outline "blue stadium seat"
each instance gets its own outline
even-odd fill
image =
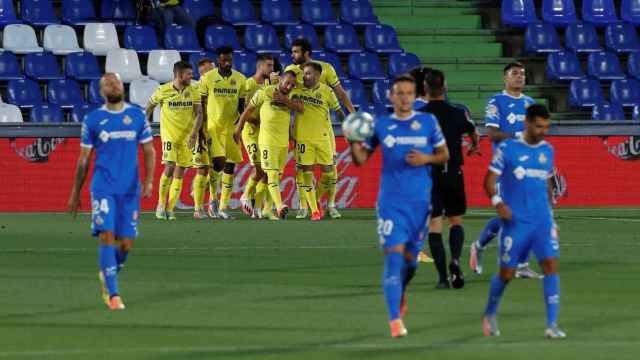
[[[563,51],[548,54],[546,69],[548,80],[571,80],[583,78],[585,75],[581,67],[581,65],[575,53],[563,50]]]
[[[345,79],[341,81],[342,87],[349,96],[354,106],[359,107],[365,106],[369,103],[367,94],[364,87],[362,83],[359,79]]]
[[[255,53],[251,52],[238,52],[233,55],[233,68],[237,71],[248,77],[253,75],[256,71],[256,67],[257,57]]]
[[[636,52],[632,52],[634,53],[630,53],[628,58],[627,65],[628,75],[637,79],[640,79],[640,53]]]
[[[222,5],[222,16],[223,20],[235,26],[242,25],[254,25],[260,23],[257,19],[253,5],[249,0],[223,0]]]
[[[81,90],[77,82],[71,79],[66,79],[62,80],[55,80],[49,81],[47,89],[48,99],[50,103],[56,104],[62,107],[73,107],[84,103],[84,101]]]
[[[0,29],[7,25],[14,24],[18,24],[23,23],[17,19],[13,0],[0,0]]]
[[[634,106],[632,112],[632,121],[636,122],[640,122],[640,105],[636,105],[638,106]]]
[[[339,53],[349,53],[360,52],[363,50],[360,44],[358,36],[353,26],[346,24],[341,24],[339,25],[331,25],[326,27],[324,37],[325,35],[325,48],[328,50]]]
[[[619,53],[625,53],[634,52],[640,50],[640,42],[636,33],[636,31],[633,25],[629,23],[618,23],[616,24],[611,24],[606,27],[605,34],[605,45],[607,49]]]
[[[403,51],[399,45],[396,32],[390,25],[369,25],[365,31],[365,47],[368,51],[372,51],[378,53],[399,53]]]
[[[129,26],[125,29],[124,36],[124,48],[131,49],[141,53],[147,53],[152,50],[160,48],[156,34],[153,28],[149,26],[138,25],[136,26]]]
[[[330,3],[328,0],[303,0],[301,5],[302,15],[302,20],[307,23],[311,24],[315,26],[335,25],[339,23],[337,19]]]
[[[344,71],[340,59],[337,54],[331,52],[319,51],[312,51],[312,59],[321,61],[329,63],[333,66],[339,79],[344,79],[349,78]]]
[[[388,97],[392,82],[390,79],[386,79],[382,80],[378,80],[373,83],[372,91],[373,99],[374,103],[380,104],[388,108],[392,106],[390,101]]]
[[[92,80],[89,84],[89,90],[88,88],[89,98],[89,103],[94,104],[104,104],[105,100],[104,99],[100,93],[100,87],[99,80]]]
[[[115,24],[116,25],[131,25],[135,24],[136,16],[136,11],[132,2],[132,0],[101,0],[100,14],[102,19],[101,21],[107,21]]]
[[[577,22],[576,9],[573,0],[543,0],[542,17],[545,22],[553,24],[554,26],[563,27]]]
[[[82,0],[63,0],[62,5],[62,18],[65,23],[78,26],[97,21],[96,11],[92,1]]]
[[[24,21],[31,25],[43,27],[49,25],[60,23],[59,19],[55,16],[55,12],[51,0],[21,0],[21,16]]]
[[[342,0],[340,5],[340,16],[342,21],[355,26],[360,25],[360,26],[375,25],[379,23],[378,19],[375,15],[369,0]]]
[[[166,49],[172,49],[181,52],[200,52],[202,49],[198,41],[195,31],[192,27],[173,24],[167,27],[164,36],[164,42]]]
[[[596,27],[601,27],[618,22],[618,19],[616,13],[616,8],[613,0],[582,0],[582,17],[584,22],[593,23]]]
[[[604,102],[595,105],[592,110],[592,120],[597,121],[624,121],[625,119],[623,108],[618,104],[612,104]]]
[[[390,78],[394,78],[409,71],[413,68],[421,65],[421,61],[418,56],[412,53],[396,53],[389,56],[388,65],[388,72]]]
[[[610,89],[610,99],[611,103],[620,105],[624,107],[632,107],[636,105],[640,104],[640,82],[635,79],[621,79],[612,81]]]
[[[100,79],[102,72],[98,64],[97,59],[91,52],[77,52],[66,55],[65,72],[67,77],[80,81],[88,81]]]
[[[209,0],[182,0],[182,6],[190,17],[193,19],[194,23],[196,23],[202,18],[209,16],[215,16],[216,13],[213,1]]]
[[[42,52],[40,53],[33,53],[25,55],[25,75],[30,78],[36,80],[48,80],[63,79],[64,76],[61,72],[55,56],[51,53],[47,52]]]
[[[84,116],[90,112],[98,108],[101,105],[93,104],[81,104],[83,105],[73,107],[71,111],[71,121],[74,122],[78,123],[83,121],[84,120]]]
[[[28,79],[19,79],[17,80],[9,80],[7,85],[8,91],[8,95],[7,102],[22,107],[31,107],[37,104],[40,104],[44,101],[39,87],[35,81]]]
[[[362,53],[351,54],[348,61],[348,67],[350,76],[362,80],[378,80],[386,78],[383,68],[376,54],[364,52]]]
[[[235,31],[232,27],[225,25],[216,25],[214,26],[210,26],[206,29],[205,34],[205,48],[209,50],[215,50],[222,46],[230,46],[237,52],[242,50],[237,35]]]
[[[370,103],[362,106],[357,110],[361,111],[366,112],[375,116],[385,116],[389,114],[390,113],[389,108],[388,108],[383,104],[379,104],[381,103],[373,102],[375,103]]]
[[[30,122],[35,123],[59,123],[64,122],[64,115],[59,105],[53,104],[39,104],[34,106],[31,110],[30,115]]]
[[[290,25],[285,28],[284,39],[284,45],[287,50],[291,50],[292,44],[294,40],[298,38],[302,38],[306,39],[311,43],[312,49],[319,49],[321,48],[316,31],[311,25],[307,24],[300,24],[298,25]]]
[[[572,107],[581,108],[592,107],[603,102],[604,98],[602,92],[599,81],[594,79],[586,78],[573,80],[570,85],[569,103]]]
[[[283,70],[289,65],[293,63],[292,56],[293,55],[289,52],[281,52],[276,55],[278,60],[281,65]]]
[[[505,25],[519,28],[523,28],[530,24],[536,23],[539,21],[536,15],[535,6],[533,0],[502,0],[501,9],[501,13],[502,23]]]
[[[278,36],[274,28],[270,25],[250,25],[245,28],[245,33],[244,44],[246,49],[252,51],[259,53],[272,53],[279,52],[282,50],[280,46]]]
[[[0,54],[0,80],[6,81],[7,80],[19,79],[23,79],[24,75],[22,74],[20,66],[16,57],[12,52],[8,51],[2,51]]]
[[[599,52],[591,53],[588,58],[588,65],[587,72],[589,76],[602,80],[612,80],[625,78],[625,75],[622,70],[620,62],[616,54],[610,52],[603,51]]]
[[[275,26],[282,25],[294,25],[300,22],[295,18],[291,4],[289,0],[261,0],[261,6],[262,20]]]
[[[622,20],[633,24],[636,26],[640,26],[640,0],[622,0],[620,10]]]
[[[525,52],[532,54],[537,53],[547,53],[561,51],[560,40],[555,29],[551,24],[545,23],[539,23],[537,24],[532,24],[527,27],[525,34]]]
[[[577,24],[572,24],[567,27],[565,35],[565,46],[570,50],[577,53],[587,53],[599,51],[603,49],[600,43],[595,27],[589,23],[575,23]]]

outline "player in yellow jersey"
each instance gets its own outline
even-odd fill
[[[244,106],[245,83],[246,79],[242,74],[232,69],[233,48],[225,46],[217,49],[218,68],[207,73],[200,81],[200,90],[202,97],[202,102],[205,110],[208,133],[212,141],[210,150],[211,168],[209,174],[211,194],[216,194],[218,182],[222,185],[219,208],[214,196],[209,206],[209,214],[224,219],[234,219],[228,212],[228,207],[233,190],[235,164],[242,162],[242,155],[240,147],[233,139],[235,125]]]
[[[323,70],[321,65],[312,61],[303,66],[303,87],[298,87],[292,98],[301,100],[304,104],[304,111],[295,114],[294,123],[294,138],[296,142],[295,158],[303,173],[302,187],[301,191],[312,211],[311,220],[316,221],[322,219],[322,214],[318,208],[316,193],[313,182],[313,169],[314,165],[320,165],[322,174],[321,179],[331,177],[335,167],[335,145],[333,137],[332,124],[329,115],[330,111],[334,111],[341,122],[345,116],[342,110],[334,92],[326,85],[319,82]]]
[[[174,209],[176,202],[180,197],[185,169],[191,166],[191,148],[197,139],[197,131],[200,127],[202,122],[202,111],[201,100],[198,89],[190,85],[193,75],[192,65],[184,61],[179,61],[173,65],[174,80],[159,87],[151,97],[145,111],[147,120],[152,121],[153,113],[156,106],[160,106],[160,129],[162,145],[162,161],[165,166],[163,173],[160,179],[158,204],[156,210],[156,218],[161,219],[175,220]]]
[[[240,203],[243,211],[246,215],[254,217],[261,217],[261,213],[262,203],[266,194],[268,198],[267,184],[267,180],[261,166],[260,159],[260,152],[258,144],[259,126],[248,121],[244,126],[242,133],[242,141],[250,163],[254,168],[253,172],[246,183],[244,191],[240,199]],[[270,85],[279,83],[278,73],[274,71],[274,59],[272,55],[268,54],[261,54],[257,56],[256,73],[246,81],[245,102],[247,105],[258,90]],[[258,118],[258,108],[256,110],[253,117]]]
[[[312,48],[310,42],[305,39],[296,39],[292,44],[292,56],[293,64],[289,65],[285,70],[293,70],[297,75],[298,84],[302,84],[303,80],[303,65],[311,61],[319,63],[322,68],[322,72],[319,81],[333,89],[337,97],[349,113],[356,111],[347,93],[341,85],[335,70],[331,64],[324,62],[312,60],[311,55]],[[327,210],[332,218],[340,218],[341,216],[336,207],[335,202],[337,177],[338,175],[335,165],[331,173],[323,173],[318,183],[318,191],[317,198],[319,202],[324,193],[328,194]],[[304,218],[308,215],[307,204],[300,195],[300,209],[296,218]],[[301,194],[302,172],[297,165],[296,182],[299,194]],[[333,144],[334,157],[336,156],[335,143],[335,136],[331,128],[331,140]]]
[[[255,110],[259,112],[259,124],[260,128],[258,142],[261,164],[267,176],[269,193],[277,209],[277,218],[285,219],[289,209],[282,201],[280,191],[280,179],[287,160],[289,139],[289,132],[292,110],[297,114],[305,110],[302,101],[295,99],[293,94],[296,90],[292,91],[296,86],[296,74],[290,70],[285,72],[277,85],[270,85],[258,90],[243,113],[235,131],[235,139],[239,140],[246,123],[251,122],[258,123],[254,114]]]
[[[207,218],[207,214],[204,209],[204,200],[206,191],[209,187],[208,169],[211,163],[209,156],[209,149],[211,144],[211,140],[206,131],[206,124],[204,121],[198,132],[198,139],[192,151],[193,157],[192,161],[193,166],[196,170],[196,174],[192,182],[192,191],[194,202],[194,218],[199,220]],[[198,63],[198,68],[201,78],[207,73],[216,68],[213,60],[209,58],[203,58]],[[199,92],[200,81],[193,81],[192,85],[197,87]],[[217,194],[212,194],[209,198],[214,199]]]

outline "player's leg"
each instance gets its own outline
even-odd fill
[[[194,219],[206,219],[207,215],[204,209],[204,201],[206,189],[208,188],[208,167],[198,167],[196,170],[196,174],[193,181],[194,205]]]
[[[116,260],[118,268],[118,272],[122,271],[124,267],[125,262],[127,261],[129,252],[132,248],[134,243],[134,240],[130,238],[126,238],[116,237],[115,242],[116,240]]]
[[[429,229],[428,240],[430,252],[433,259],[434,265],[438,273],[438,282],[435,289],[449,289],[450,285],[447,272],[446,259],[446,254],[442,237],[442,227],[443,229],[441,207],[433,206],[433,210],[432,217],[429,223]]]
[[[209,173],[210,204],[209,202],[208,213],[209,217],[214,218],[218,218],[218,187],[226,161],[226,131],[224,127],[216,126],[209,130],[209,136],[212,144],[209,146],[211,165]]]
[[[316,221],[321,220],[322,216],[321,212],[319,211],[317,198],[316,197],[316,191],[313,183],[314,179],[313,165],[302,165],[303,175],[303,181],[302,194],[311,210],[311,220]],[[326,168],[322,166],[322,171],[326,171]]]
[[[531,268],[529,261],[529,253],[523,255],[518,264],[516,274],[515,273],[516,278],[529,279],[542,279],[545,277],[538,273]]]
[[[162,162],[165,166],[159,182],[158,193],[158,201],[156,209],[156,218],[161,219],[166,219],[166,215],[165,211],[167,198],[171,184],[177,158],[176,152],[172,143],[168,141],[162,141]]]
[[[543,289],[546,311],[546,324],[545,337],[552,339],[558,339],[565,338],[566,334],[557,325],[560,303],[560,283],[558,271],[559,263],[559,247],[557,229],[554,223],[546,226],[542,226],[535,232],[533,244],[533,250],[539,262],[544,274],[543,283]]]
[[[405,244],[404,257],[404,264],[401,275],[402,275],[402,294],[400,306],[400,315],[403,319],[407,311],[407,288],[409,284],[414,277],[418,266],[418,257],[424,245],[424,231],[421,231],[414,235],[415,239]]]
[[[280,188],[280,178],[287,159],[288,151],[287,147],[270,146],[261,144],[260,148],[262,152],[262,159],[265,173],[267,174],[268,190],[276,208],[278,218],[282,219],[286,218],[288,211],[288,207],[282,202]]]
[[[336,148],[335,135],[331,134],[330,138],[331,142],[330,147],[326,150],[330,150],[331,157],[333,166],[332,167],[332,171],[328,179],[327,188],[327,194],[328,198],[327,203],[327,210],[332,218],[336,219],[341,217],[341,215],[338,211],[336,205],[337,186],[338,176],[336,157],[337,152]]]
[[[225,153],[226,161],[221,180],[221,186],[220,207],[219,214],[222,219],[231,220],[235,218],[227,211],[229,206],[234,187],[234,180],[235,164],[239,164],[243,161],[243,157],[240,145],[235,142],[233,138],[233,128],[227,129],[226,136]]]
[[[296,219],[302,219],[308,217],[308,206],[306,198],[303,193],[304,181],[304,173],[300,164],[296,162],[296,186],[299,196],[299,209],[296,215]]]
[[[256,168],[256,165],[259,159],[258,156],[258,144],[256,139],[243,131],[242,136],[243,145],[248,156],[249,162],[254,169],[246,182],[244,190],[240,198],[241,210],[248,216],[252,216],[254,207],[253,203],[255,199],[257,186],[260,178]]]
[[[458,289],[464,287],[464,275],[460,265],[460,261],[464,240],[464,230],[462,224],[462,215],[457,216],[448,216],[449,230],[449,241],[451,256],[451,261],[449,265],[449,269],[451,274],[451,283],[454,288]]]
[[[182,191],[183,179],[185,171],[185,167],[180,166],[176,166],[173,176],[169,193],[169,198],[166,210],[168,220],[176,220],[174,209],[177,201],[180,197]]]
[[[464,275],[462,271],[460,260],[464,243],[464,239],[463,216],[466,212],[466,197],[464,185],[464,177],[461,169],[450,169],[446,174],[447,181],[444,184],[443,198],[442,199],[449,226],[449,242],[451,257],[451,261],[449,268],[451,275],[451,282],[454,288],[462,288],[464,285]]]
[[[264,172],[260,163],[256,163],[255,169],[256,173],[256,185],[255,196],[253,206],[253,213],[251,214],[252,218],[260,218],[261,212],[264,202],[267,191],[268,192],[266,180],[266,175]]]
[[[327,195],[327,212],[330,217],[334,219],[340,218],[341,216],[336,207],[335,200],[337,177],[337,173],[335,165],[335,143],[330,141],[326,141],[322,142],[319,142],[314,146],[315,150],[316,163],[322,165],[323,167],[318,187],[319,189],[317,198],[319,203],[321,197],[325,192]]]
[[[118,214],[118,208],[116,200],[113,195],[106,195],[92,194],[92,232],[93,236],[97,236],[99,240],[99,253],[98,258],[99,272],[98,276],[101,284],[102,299],[110,309],[114,310],[125,309],[119,295],[117,278],[118,268],[116,256],[116,245],[115,241],[116,221]]]
[[[499,217],[493,217],[485,225],[478,240],[472,242],[470,249],[469,266],[477,274],[482,274],[483,270],[482,258],[484,253],[485,246],[496,237],[495,236],[501,231],[502,221]]]

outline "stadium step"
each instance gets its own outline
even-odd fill
[[[426,18],[423,16],[379,16],[379,22],[390,25],[397,29],[397,31],[403,31],[409,29],[480,29],[482,26],[481,16],[477,15],[461,15],[457,16],[450,16],[430,17]]]
[[[495,36],[491,35],[477,34],[479,35],[449,35],[445,34],[417,35],[407,35],[403,34],[398,36],[399,42],[414,43],[425,43],[423,42],[432,43],[490,43],[496,41]]]
[[[417,55],[422,59],[430,59],[444,57],[500,57],[502,54],[502,44],[498,43],[424,43],[404,42],[400,40],[401,45],[406,51],[415,53]]]

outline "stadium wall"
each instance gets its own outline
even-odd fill
[[[613,137],[579,136],[567,137],[553,136],[547,139],[555,146],[557,167],[568,188],[558,206],[571,207],[625,207],[640,206],[640,191],[637,186],[640,171],[640,136]],[[72,182],[79,146],[78,138],[0,138],[0,145],[0,212],[64,211]],[[337,161],[339,173],[338,196],[338,207],[373,208],[375,202],[381,164],[380,151],[376,152],[372,159],[365,166],[358,168],[351,161],[347,144],[340,136],[337,142],[339,155]],[[471,207],[490,206],[482,191],[482,180],[490,160],[491,148],[486,137],[481,144],[482,153],[480,157],[467,158],[464,168],[468,201]],[[291,207],[297,207],[298,197],[295,188],[293,152],[289,152],[289,159],[282,182],[283,198]],[[243,186],[250,173],[250,167],[245,163],[238,166],[233,197],[232,207],[237,208]],[[189,189],[194,172],[188,171],[181,200],[188,205],[192,203]],[[82,199],[82,210],[89,210],[89,186],[85,186]],[[142,201],[143,210],[153,210],[156,198]],[[155,145],[160,157],[160,139],[155,137]],[[162,167],[158,166],[156,172],[156,188]]]

